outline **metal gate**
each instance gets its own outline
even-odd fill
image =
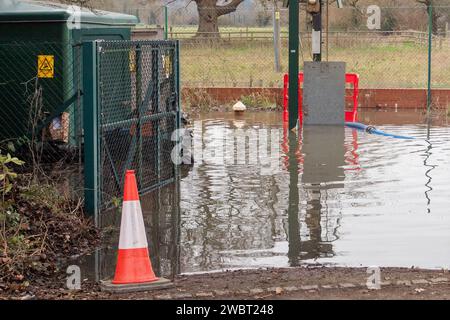
[[[99,41],[84,43],[83,55],[84,69],[83,77],[84,87],[84,103],[85,171],[86,207],[89,212],[94,214],[113,205],[123,194],[123,181],[126,170],[135,169],[139,190],[142,194],[174,181],[176,176],[176,167],[171,158],[171,152],[176,142],[171,139],[173,132],[179,128],[180,120],[178,54],[178,43],[174,41]]]

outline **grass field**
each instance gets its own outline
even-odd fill
[[[274,71],[274,50],[271,42],[265,41],[244,42],[240,41],[222,42],[218,43],[206,41],[182,41],[180,54],[181,58],[181,75],[183,84],[189,86],[281,87],[283,74],[287,72],[288,62],[287,43],[283,42],[281,58],[282,72],[278,73]],[[345,61],[347,65],[347,72],[357,72],[360,76],[360,86],[366,88],[427,88],[428,53],[427,46],[405,41],[393,43],[384,43],[376,40],[352,41],[348,39],[337,44],[333,42],[330,46],[329,55],[329,61]],[[433,47],[432,61],[432,84],[434,88],[450,88],[450,46]],[[304,44],[300,60],[300,66],[303,60],[311,60],[309,46]]]
[[[222,34],[229,32],[273,32],[273,28],[272,26],[262,27],[249,27],[227,26],[220,26],[219,29]],[[187,32],[185,33],[194,33],[197,31],[198,27],[195,25],[189,25],[187,26],[172,26],[169,30],[174,33],[180,32],[179,33]],[[288,27],[281,27],[282,32],[283,31],[288,31]]]

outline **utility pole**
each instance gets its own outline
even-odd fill
[[[313,61],[322,61],[322,4],[323,0],[307,0],[307,4],[306,8],[307,12],[311,14],[312,18],[312,37],[311,35],[312,46],[311,44],[312,49]]]
[[[289,90],[288,88],[289,102],[288,106],[289,114],[289,130],[296,128],[298,123],[298,105],[299,83],[298,79],[299,69],[299,4],[298,0],[284,0],[284,5],[289,7]]]

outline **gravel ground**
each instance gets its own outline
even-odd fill
[[[62,275],[46,284],[36,287],[30,286],[27,292],[0,291],[0,299],[90,299],[177,299],[279,299],[450,299],[450,275],[447,270],[427,270],[412,268],[381,268],[381,290],[369,290],[366,285],[367,277],[366,268],[306,267],[288,268],[245,270],[216,273],[176,276],[173,288],[153,291],[115,294],[101,291],[98,284],[87,281],[83,282],[81,291],[72,291],[65,289],[65,279]]]

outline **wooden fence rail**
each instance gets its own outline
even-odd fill
[[[405,41],[411,41],[417,44],[427,45],[428,41],[428,33],[411,30],[405,31],[394,31],[390,32],[380,31],[329,31],[329,40],[336,43],[340,40],[352,39],[356,41],[375,39],[386,42]],[[238,31],[220,31],[220,39],[223,41],[273,41],[274,37],[272,30],[240,30]],[[194,31],[177,31],[171,30],[168,34],[170,39],[191,40],[201,41],[204,40],[211,40],[210,35],[215,33],[198,33]],[[440,47],[445,46],[450,46],[450,37],[444,35],[433,35],[433,44]],[[311,32],[301,32],[300,36],[307,41],[311,38]],[[282,40],[288,40],[288,31],[282,30],[280,36]]]

